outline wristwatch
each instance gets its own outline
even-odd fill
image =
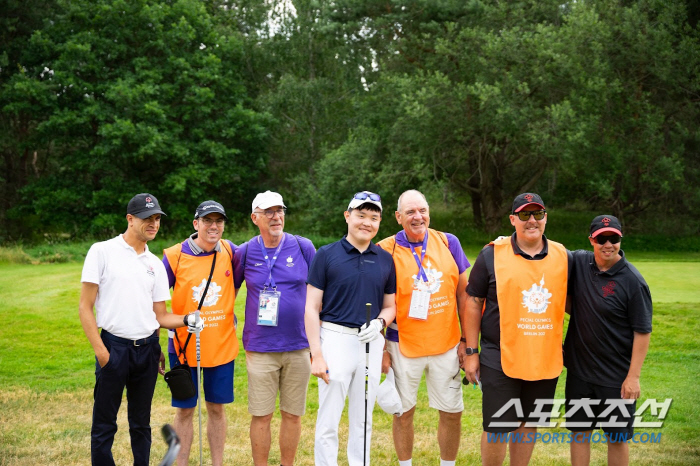
[[[378,320],[380,320],[382,325],[382,329],[386,328],[386,322],[384,318],[378,317]]]
[[[478,354],[479,352],[478,348],[465,347],[465,354],[467,355],[471,355]]]

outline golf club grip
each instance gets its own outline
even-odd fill
[[[197,361],[200,361],[200,355],[201,357],[200,350],[200,346],[199,333],[197,333],[196,338],[196,355]],[[195,321],[196,323],[199,318],[200,312],[198,308],[195,312]]]

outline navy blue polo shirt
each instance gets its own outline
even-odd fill
[[[564,362],[570,372],[574,373],[578,378],[593,384],[615,388],[619,388],[627,375],[631,362],[634,333],[652,333],[652,302],[649,287],[637,269],[627,261],[624,252],[620,250],[620,260],[604,273],[596,266],[594,252],[585,250],[573,252],[574,266],[569,288],[569,293],[572,298],[571,316],[564,346]]]
[[[352,246],[344,236],[341,240],[322,247],[316,253],[309,269],[307,283],[324,292],[320,320],[354,328],[360,328],[366,321],[366,303],[372,303],[371,318],[376,319],[382,308],[385,294],[396,294],[396,279],[394,263],[390,254],[373,243],[362,253]]]

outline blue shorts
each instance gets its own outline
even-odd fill
[[[202,368],[203,378],[204,397],[207,402],[221,404],[226,404],[234,401],[234,389],[233,385],[234,367],[235,360],[219,366],[208,368]],[[178,408],[193,408],[197,406],[197,394],[189,399],[181,400],[172,398],[172,406]],[[170,365],[171,369],[180,363],[175,353],[168,353]],[[195,367],[191,367],[191,372],[195,387],[199,391],[196,365]]]

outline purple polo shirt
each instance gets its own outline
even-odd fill
[[[304,319],[306,296],[306,281],[310,264],[316,252],[312,242],[305,238],[285,233],[285,241],[272,270],[273,277],[280,295],[278,322],[278,326],[263,326],[257,324],[259,296],[269,275],[269,270],[261,250],[258,236],[239,246],[234,255],[234,285],[238,290],[245,280],[247,290],[245,313],[245,322],[242,339],[245,350],[257,352],[281,352],[298,350],[309,347],[304,325]],[[276,248],[265,248],[270,258],[276,252]]]
[[[447,240],[447,246],[458,268],[458,271],[460,275],[471,266],[462,248],[459,240],[455,235],[448,233],[444,233]],[[396,245],[407,248],[412,247],[418,247],[422,246],[422,242],[413,243],[408,241],[404,230],[402,230],[396,234]],[[386,333],[387,340],[398,342],[399,340],[399,332],[391,328],[387,328]]]

